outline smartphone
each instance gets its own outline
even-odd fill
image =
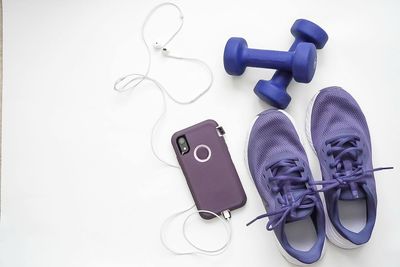
[[[237,209],[243,206],[246,202],[247,198],[240,180],[232,160],[224,138],[225,132],[223,128],[214,120],[207,120],[177,132],[172,136],[171,141],[178,160],[198,210],[208,210],[220,215],[224,211]],[[210,219],[215,217],[207,213],[200,213],[201,217],[205,219]]]

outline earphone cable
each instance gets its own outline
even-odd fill
[[[162,158],[158,153],[154,141],[159,124],[163,121],[167,112],[167,105],[166,96],[177,104],[183,105],[187,105],[195,102],[208,92],[212,86],[214,78],[211,69],[207,63],[202,60],[195,58],[171,55],[165,47],[167,45],[172,41],[181,30],[183,26],[183,14],[180,8],[175,4],[170,2],[166,2],[156,6],[149,12],[144,21],[141,28],[141,39],[145,46],[147,54],[148,62],[146,70],[144,74],[138,73],[132,73],[121,77],[115,81],[113,89],[121,93],[136,89],[144,80],[152,82],[160,91],[162,96],[162,111],[152,128],[150,143],[153,155],[160,161],[170,167],[179,168],[176,164],[171,163]],[[148,22],[157,10],[165,6],[170,6],[174,7],[178,10],[181,21],[177,29],[167,41],[161,46],[163,55],[169,58],[197,63],[205,68],[209,75],[209,81],[206,87],[197,95],[191,99],[186,101],[177,99],[156,79],[149,76],[152,63],[152,59],[150,47],[145,37],[145,29]]]
[[[196,207],[193,205],[188,208],[178,212],[172,214],[167,218],[163,221],[160,231],[160,239],[162,244],[167,250],[176,255],[184,255],[201,254],[211,256],[215,256],[220,254],[224,252],[231,242],[232,236],[232,231],[230,221],[230,217],[225,217],[223,218],[217,214],[211,211],[205,210],[196,210],[187,215],[183,223],[182,228],[182,234],[187,243],[195,249],[192,251],[179,251],[171,247],[168,243],[165,234],[167,228],[172,221],[178,217],[182,215]],[[190,240],[187,233],[187,227],[189,219],[195,215],[202,213],[207,213],[217,218],[221,223],[224,227],[227,237],[223,245],[216,249],[205,249],[200,247]]]
[[[211,69],[207,63],[197,58],[186,57],[171,55],[166,47],[175,37],[179,33],[183,26],[183,14],[181,10],[176,4],[170,2],[166,2],[156,6],[149,12],[144,21],[141,28],[141,39],[145,46],[147,54],[148,62],[146,70],[143,74],[139,73],[132,73],[121,77],[115,81],[113,89],[121,93],[131,91],[138,87],[143,81],[151,81],[161,93],[162,101],[162,110],[158,118],[154,124],[151,131],[151,138],[150,142],[153,155],[160,161],[168,166],[176,168],[180,168],[179,166],[164,160],[158,153],[154,141],[158,126],[163,120],[167,112],[167,97],[177,104],[182,105],[186,105],[194,103],[209,91],[213,83],[214,77]],[[178,10],[181,21],[179,26],[169,39],[162,45],[156,44],[155,48],[160,49],[164,56],[172,59],[193,62],[203,66],[207,71],[210,78],[206,87],[198,94],[194,97],[188,100],[180,100],[176,98],[156,79],[149,76],[152,63],[152,56],[149,45],[145,37],[145,29],[148,22],[157,10],[164,6],[173,6]],[[195,249],[193,251],[181,252],[171,248],[166,241],[165,234],[166,228],[173,219],[193,209],[196,205],[192,205],[191,207],[182,211],[173,214],[166,219],[163,223],[160,230],[160,236],[161,242],[166,249],[177,255],[199,254],[210,255],[217,255],[223,252],[230,244],[232,235],[231,226],[229,223],[230,217],[230,212],[228,218],[224,212],[222,217],[212,211],[204,210],[196,210],[187,215],[182,226],[182,234],[187,243]],[[207,213],[216,217],[223,224],[227,234],[227,238],[224,244],[219,248],[213,250],[203,249],[190,240],[187,234],[187,224],[190,218],[199,213]]]

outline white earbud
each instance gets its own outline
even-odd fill
[[[158,50],[163,48],[163,47],[160,43],[156,42],[153,44],[153,47]]]

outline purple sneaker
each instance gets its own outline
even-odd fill
[[[307,138],[314,149],[319,160],[323,180],[314,183],[323,187],[319,191],[323,192],[326,221],[326,230],[328,239],[337,246],[348,249],[357,247],[367,242],[370,238],[375,223],[377,206],[377,197],[373,172],[387,168],[373,169],[371,157],[371,142],[367,122],[359,106],[352,96],[344,90],[338,87],[331,87],[322,90],[316,95],[309,106],[306,126]]]
[[[261,218],[268,217],[267,230],[273,230],[281,253],[289,262],[299,265],[311,264],[321,259],[325,241],[325,219],[322,202],[314,187],[310,185],[313,180],[309,167],[307,157],[291,119],[284,111],[271,109],[263,112],[256,119],[249,134],[248,153],[248,163],[251,174],[266,209],[267,213],[259,216],[248,224],[248,225]]]

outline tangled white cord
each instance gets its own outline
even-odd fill
[[[172,253],[178,255],[183,255],[200,254],[213,256],[218,255],[225,251],[225,250],[229,245],[231,241],[232,235],[231,230],[231,226],[229,223],[229,218],[226,220],[217,214],[211,211],[205,210],[196,210],[189,214],[188,214],[183,223],[182,228],[182,234],[187,243],[195,249],[192,251],[186,251],[184,252],[176,250],[170,247],[167,243],[165,235],[167,226],[168,227],[172,220],[176,219],[179,216],[195,208],[195,205],[192,205],[191,207],[181,211],[175,213],[169,216],[163,223],[160,230],[160,238],[162,243],[164,247]],[[214,249],[204,249],[195,244],[193,241],[191,241],[187,234],[187,225],[190,218],[199,213],[207,213],[212,215],[216,217],[221,223],[223,225],[226,232],[227,238],[223,245],[218,248]]]
[[[166,106],[166,96],[174,102],[181,105],[187,105],[195,102],[208,92],[213,83],[213,74],[208,64],[201,60],[196,58],[176,56],[170,54],[166,47],[175,37],[179,33],[183,26],[183,14],[180,8],[175,3],[165,2],[154,7],[145,18],[141,28],[141,38],[146,48],[148,60],[147,68],[144,74],[138,73],[132,73],[121,77],[114,82],[114,90],[122,93],[133,90],[146,80],[151,82],[161,91],[163,104],[162,111],[152,128],[151,135],[151,146],[152,152],[157,159],[171,167],[178,168],[180,167],[163,159],[157,152],[154,142],[154,137],[157,130],[158,126],[165,117],[167,111]],[[178,60],[195,62],[204,67],[208,71],[210,79],[207,85],[198,95],[191,99],[186,101],[180,100],[172,96],[158,80],[149,76],[152,63],[152,56],[149,45],[145,37],[145,29],[148,22],[157,10],[165,6],[171,6],[176,8],[179,13],[181,21],[177,29],[167,41],[162,45],[155,43],[154,48],[158,50],[162,49],[162,54],[166,57]]]
[[[169,2],[165,2],[154,7],[145,18],[141,28],[141,38],[146,48],[148,63],[146,70],[144,74],[138,73],[133,73],[120,77],[114,84],[114,90],[122,93],[133,90],[139,86],[145,80],[152,82],[161,93],[163,106],[162,111],[152,128],[151,135],[151,147],[153,155],[160,161],[171,167],[179,168],[179,166],[164,160],[157,152],[154,142],[154,138],[159,124],[165,117],[167,110],[167,104],[166,99],[167,97],[177,104],[183,105],[187,105],[195,102],[208,92],[213,83],[213,74],[209,66],[203,61],[196,58],[176,56],[170,54],[166,47],[175,37],[179,33],[183,26],[183,14],[181,10],[176,4]],[[208,85],[198,95],[191,99],[186,101],[180,100],[172,96],[158,80],[149,76],[152,63],[152,57],[149,45],[145,37],[145,29],[148,22],[157,10],[165,6],[172,6],[179,12],[180,24],[177,29],[164,44],[155,43],[154,48],[160,50],[166,57],[178,60],[189,61],[197,63],[203,66],[208,71],[210,79]],[[166,242],[165,233],[165,229],[173,219],[187,212],[195,207],[193,204],[191,207],[182,211],[173,214],[166,219],[162,225],[160,231],[160,238],[164,247],[171,252],[178,255],[198,254],[213,255],[217,255],[221,253],[227,248],[230,243],[232,234],[229,222],[230,217],[225,217],[226,221],[215,213],[211,211],[203,210],[198,210],[191,212],[185,219],[182,228],[182,232],[185,239],[194,249],[193,251],[181,252],[171,248]],[[211,250],[201,248],[189,239],[187,235],[187,222],[193,215],[199,213],[207,213],[217,217],[224,226],[227,234],[227,238],[224,244],[219,248]]]

